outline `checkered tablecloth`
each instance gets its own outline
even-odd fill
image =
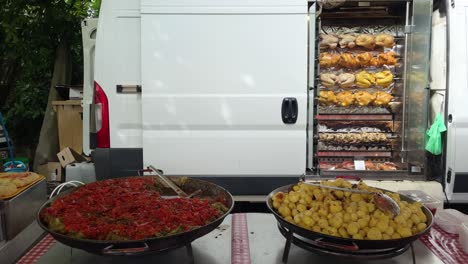
[[[436,256],[440,258],[440,260],[447,264],[463,264],[468,263],[468,254],[464,253],[462,249],[458,239],[458,235],[452,234],[446,232],[436,225],[434,224],[430,231],[420,239]]]
[[[249,240],[248,233],[247,216],[243,212],[239,214],[232,214],[232,230],[231,253],[231,264],[250,264],[251,262]]]
[[[465,254],[458,241],[458,235],[451,234],[444,231],[436,225],[434,225],[428,234],[427,234],[420,239],[422,243],[438,257],[442,261],[447,264],[463,264],[468,263],[468,254]],[[247,218],[246,214],[233,214],[232,216],[231,261],[232,264],[250,264],[251,260],[250,251],[248,231]],[[47,235],[16,263],[21,264],[32,264],[37,262],[41,256],[45,254],[56,242],[52,236]]]
[[[32,264],[36,263],[38,259],[48,251],[56,242],[54,238],[50,235],[48,235],[45,237],[24,255],[17,263],[18,264]]]
[[[231,256],[231,260],[232,264],[251,264],[249,241],[248,235],[247,218],[246,214],[232,214],[232,223],[231,227],[232,229]],[[33,264],[37,262],[39,258],[47,252],[56,242],[51,235],[47,235],[19,260],[16,264]]]

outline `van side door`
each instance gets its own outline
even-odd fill
[[[201,1],[169,0],[154,1],[141,0],[141,39],[143,147],[144,165],[154,165],[170,175],[299,175],[305,172],[306,162],[307,90],[308,23],[307,18],[307,0],[278,0],[266,1],[258,0],[240,1],[228,0],[224,1],[206,0]]]

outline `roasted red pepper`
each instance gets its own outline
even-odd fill
[[[183,198],[163,199],[157,191],[151,187],[155,185],[155,179],[151,177],[136,177],[134,178],[116,179],[101,181],[89,184],[70,194],[56,200],[42,213],[42,219],[51,225],[51,220],[62,224],[59,232],[83,238],[103,240],[136,240],[161,236],[182,232],[205,225],[220,216],[221,212],[211,205],[213,201],[195,198],[189,199]]]

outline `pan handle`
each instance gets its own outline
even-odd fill
[[[144,173],[147,172],[152,172],[152,170],[150,169],[141,169],[139,170],[138,171],[138,176],[144,176]]]
[[[122,248],[114,248],[115,245],[110,245],[102,250],[102,254],[107,255],[132,255],[132,254],[145,252],[149,250],[149,247],[147,243],[143,242],[142,245],[142,247]]]
[[[334,248],[342,250],[351,251],[355,251],[359,250],[359,248],[357,244],[353,242],[351,242],[351,245],[346,245],[338,244],[330,242],[324,241],[324,239],[322,238],[316,238],[318,239],[314,240],[315,244],[319,246],[331,248]]]
[[[149,164],[148,169],[150,169],[158,176],[160,180],[172,189],[178,195],[182,197],[188,197],[188,195],[179,187],[168,178],[161,173],[160,174],[160,170],[151,165],[150,166]]]
[[[136,172],[138,172],[138,176],[145,176],[144,173],[149,172],[154,172],[154,170],[149,168],[145,169],[141,169]],[[160,169],[156,169],[157,171],[157,173],[164,174],[164,171]]]

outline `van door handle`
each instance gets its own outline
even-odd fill
[[[116,88],[117,93],[128,94],[140,93],[142,92],[142,88],[141,85],[122,85],[118,84],[117,83]]]
[[[281,113],[283,122],[286,124],[292,124],[296,123],[298,115],[298,107],[297,98],[287,97],[283,99]]]
[[[292,118],[291,116],[293,123],[296,123],[298,115],[298,104],[296,98],[292,98],[291,102],[292,104],[291,109],[292,107]]]

